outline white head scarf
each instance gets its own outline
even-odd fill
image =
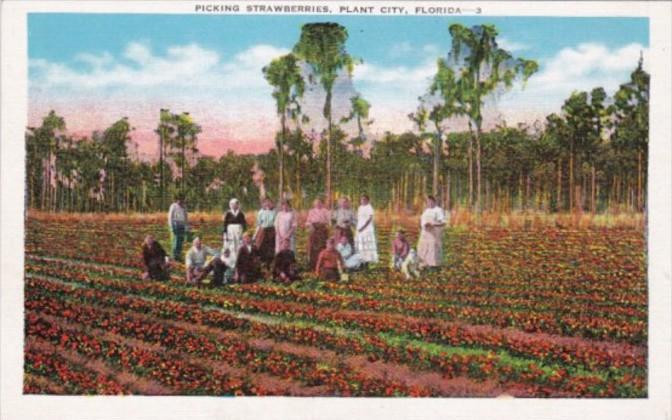
[[[234,216],[237,216],[240,210],[240,205],[238,209],[234,210],[233,208],[234,204],[239,203],[238,199],[234,198],[232,198],[229,203],[229,207],[231,212]]]

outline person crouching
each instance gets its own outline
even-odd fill
[[[246,232],[242,237],[242,244],[238,252],[236,263],[236,278],[239,283],[250,283],[259,280],[261,277],[259,252],[255,245],[252,242],[251,236]]]
[[[143,261],[147,271],[143,275],[144,280],[150,279],[153,280],[167,280],[169,276],[168,269],[168,256],[163,248],[155,239],[152,235],[147,235],[142,246],[142,251]]]
[[[401,271],[405,278],[408,280],[414,277],[419,277],[418,260],[416,252],[411,248],[409,243],[406,238],[403,229],[396,232],[396,236],[393,242],[392,251],[392,270],[397,271]]]
[[[335,242],[333,238],[327,240],[325,249],[321,251],[318,257],[315,272],[316,276],[323,280],[332,281],[340,281],[340,273],[343,272],[344,262],[342,256],[335,248]]]
[[[188,284],[192,284],[198,286],[200,286],[202,279],[205,277],[204,272],[206,264],[206,260],[208,256],[214,256],[218,255],[218,252],[211,248],[203,245],[200,238],[196,237],[193,241],[191,249],[188,252],[185,260],[186,270],[186,279]]]
[[[273,277],[275,281],[283,283],[290,283],[293,281],[300,280],[300,277],[294,253],[290,247],[290,242],[288,239],[284,239],[281,243],[281,250],[275,256],[273,264]]]
[[[232,257],[229,249],[224,249],[221,253],[210,260],[199,274],[199,282],[206,277],[211,272],[213,273],[213,277],[211,285],[214,287],[219,287],[232,281],[235,262]]]

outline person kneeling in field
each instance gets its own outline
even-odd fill
[[[199,282],[203,279],[207,277],[210,272],[213,272],[212,287],[219,287],[230,282],[233,277],[235,266],[235,261],[232,257],[229,249],[224,249],[220,254],[214,257],[207,263],[202,271],[198,274],[199,278],[198,277]]]
[[[236,263],[236,278],[239,283],[250,283],[260,279],[261,277],[259,252],[255,245],[252,242],[251,236],[246,232],[242,237],[242,244],[238,252]]]
[[[275,256],[273,264],[273,276],[274,280],[283,283],[290,283],[293,281],[300,280],[300,277],[294,253],[290,247],[290,242],[288,239],[284,239],[281,244],[282,249]]]
[[[362,264],[362,260],[360,255],[354,252],[353,248],[349,241],[348,237],[345,235],[341,235],[337,241],[336,249],[340,254],[344,262],[344,266],[346,270],[356,270],[360,268]]]
[[[167,280],[169,275],[168,270],[168,255],[160,244],[156,241],[152,235],[147,235],[142,246],[142,252],[144,264],[146,268],[146,272],[142,275],[144,280],[150,279],[155,280]]]
[[[185,262],[186,266],[186,271],[187,283],[200,286],[202,279],[205,277],[204,272],[206,264],[206,260],[208,256],[214,256],[218,255],[218,252],[207,246],[202,245],[200,238],[196,237],[193,241],[193,245],[187,254]]]
[[[405,278],[408,280],[414,277],[419,277],[417,255],[408,242],[405,237],[404,231],[400,229],[397,232],[393,243],[391,267],[393,271],[401,271]]]
[[[335,242],[333,238],[327,240],[325,249],[321,251],[318,257],[315,272],[316,276],[323,280],[333,281],[337,281],[340,279],[340,275],[343,271],[344,263],[342,256],[335,248]]]

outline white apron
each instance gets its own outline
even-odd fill
[[[238,251],[242,243],[242,236],[243,232],[242,225],[238,224],[229,224],[227,227],[227,231],[224,235],[223,240],[223,248],[229,250],[231,258],[236,262]]]

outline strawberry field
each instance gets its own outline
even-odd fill
[[[115,218],[95,219],[29,217],[26,223],[24,394],[259,395],[310,396],[518,397],[647,397],[647,293],[645,241],[641,228],[536,226],[500,228],[452,227],[444,233],[445,266],[439,271],[424,273],[421,279],[409,281],[388,270],[391,222],[378,225],[378,243],[384,264],[351,276],[349,282],[323,283],[306,273],[303,280],[289,286],[270,282],[199,289],[185,285],[182,265],[174,267],[169,282],[143,281],[139,249],[145,235],[152,232],[167,250],[170,244],[163,219]],[[192,228],[209,246],[220,246],[220,221],[196,220]],[[304,259],[305,239],[302,231],[298,242],[299,259]],[[417,226],[405,226],[415,241]]]

